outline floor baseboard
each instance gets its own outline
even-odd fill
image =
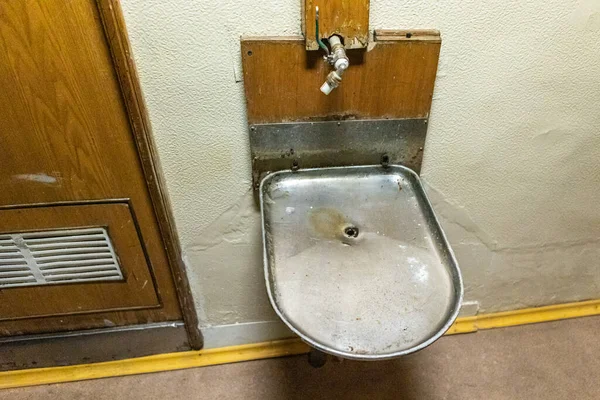
[[[275,321],[264,321],[202,327],[201,329],[204,339],[204,349],[210,349],[227,347],[255,343],[293,338],[297,337],[281,320]]]
[[[148,356],[115,361],[59,367],[40,368],[12,371],[0,372],[0,388],[10,388],[55,383],[165,371],[246,361],[308,353],[309,347],[296,338],[258,343],[205,349],[198,351],[189,351]],[[559,320],[600,314],[600,299],[581,302],[562,304],[458,318],[446,334],[455,334],[473,332],[480,330]],[[252,327],[254,333],[241,336],[232,325],[221,328],[213,327],[208,329],[214,337],[213,345],[247,339],[265,330],[275,335],[286,333],[269,322],[264,325]],[[223,338],[217,340],[219,333],[223,334]],[[246,324],[237,324],[247,329]]]

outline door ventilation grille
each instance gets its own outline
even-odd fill
[[[45,285],[79,282],[123,280],[123,276],[115,253],[107,232],[103,227],[87,228],[7,234],[0,234],[0,288]]]

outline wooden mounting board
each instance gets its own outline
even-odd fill
[[[369,14],[370,0],[302,0],[302,23],[303,33],[305,37],[305,48],[308,50],[318,50],[319,46],[316,40],[316,18],[315,8],[319,5],[319,36],[322,38],[327,38],[334,34],[338,34],[344,38],[345,46],[348,49],[363,48],[367,47],[369,32]]]
[[[370,50],[349,50],[350,68],[344,73],[342,84],[326,97],[319,89],[332,68],[322,60],[322,52],[306,52],[304,37],[280,37],[242,38],[241,46],[248,119],[249,124],[320,120],[337,119],[428,118],[430,109],[437,69],[441,40],[438,31],[376,31]]]

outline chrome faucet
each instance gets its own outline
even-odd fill
[[[341,83],[342,77],[343,74],[350,64],[344,47],[342,43],[342,38],[338,35],[333,35],[328,38],[331,51],[329,49],[322,41],[319,34],[319,9],[317,5],[315,14],[316,18],[315,24],[316,30],[316,39],[319,46],[321,48],[326,52],[325,61],[327,62],[335,68],[335,70],[330,72],[320,89],[326,96]]]
[[[329,39],[329,43],[331,47],[331,53],[325,58],[327,62],[335,68],[335,70],[329,73],[326,80],[320,88],[320,89],[326,96],[341,83],[342,77],[343,74],[350,64],[340,37],[337,35],[332,35]]]

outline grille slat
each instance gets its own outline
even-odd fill
[[[32,275],[31,275],[27,277],[20,277],[16,278],[12,277],[4,278],[1,279],[2,282],[7,282],[20,283],[31,282],[35,283],[36,281],[34,276]]]
[[[80,228],[64,230],[31,232],[0,236],[0,288],[44,285],[77,282],[122,280],[123,276],[109,237],[105,229],[99,228]]]
[[[114,266],[109,264],[99,265],[86,267],[66,268],[57,268],[44,270],[44,275],[47,276],[60,274],[64,274],[78,272],[86,272],[109,271],[114,271]]]
[[[94,234],[90,235],[83,235],[63,236],[44,238],[37,238],[27,239],[27,241],[32,244],[52,243],[77,242],[89,241],[96,240],[100,240],[104,239],[103,235]]]
[[[27,264],[25,258],[21,257],[18,258],[0,258],[0,265],[6,264],[21,263]]]
[[[112,258],[112,256],[109,249],[107,248],[101,251],[92,253],[69,254],[65,255],[35,255],[35,256],[39,263],[47,263],[59,261],[79,260],[86,259],[108,258]]]
[[[112,272],[100,271],[98,272],[90,272],[73,274],[55,275],[49,276],[45,279],[49,281],[66,280],[80,280],[85,277],[90,278],[105,278],[120,279],[120,276],[110,273]]]
[[[6,255],[8,254],[17,253],[19,252],[19,248],[16,246],[12,247],[0,247],[0,256]]]
[[[55,267],[66,266],[89,266],[93,265],[104,264],[112,262],[112,258],[109,254],[109,257],[98,258],[82,260],[58,261],[54,262],[50,262],[44,263],[38,262],[39,269],[46,269]]]
[[[22,269],[29,270],[29,266],[26,264],[14,264],[10,265],[0,265],[0,271],[7,270]]]
[[[78,253],[99,252],[110,252],[110,248],[107,246],[99,246],[95,247],[77,247],[57,249],[41,250],[31,250],[32,254],[33,254],[37,257],[42,258],[48,255],[58,255]]]
[[[14,271],[0,271],[0,278],[5,277],[24,277],[33,276],[29,270],[16,270]]]
[[[56,249],[72,247],[107,247],[106,241],[87,241],[85,242],[75,242],[55,243],[33,244],[28,246],[34,253],[35,250]]]
[[[105,234],[105,228],[78,228],[74,229],[52,231],[46,231],[28,232],[21,235],[26,239],[46,238],[57,237],[71,236],[84,234],[85,235],[97,234],[101,235]]]

